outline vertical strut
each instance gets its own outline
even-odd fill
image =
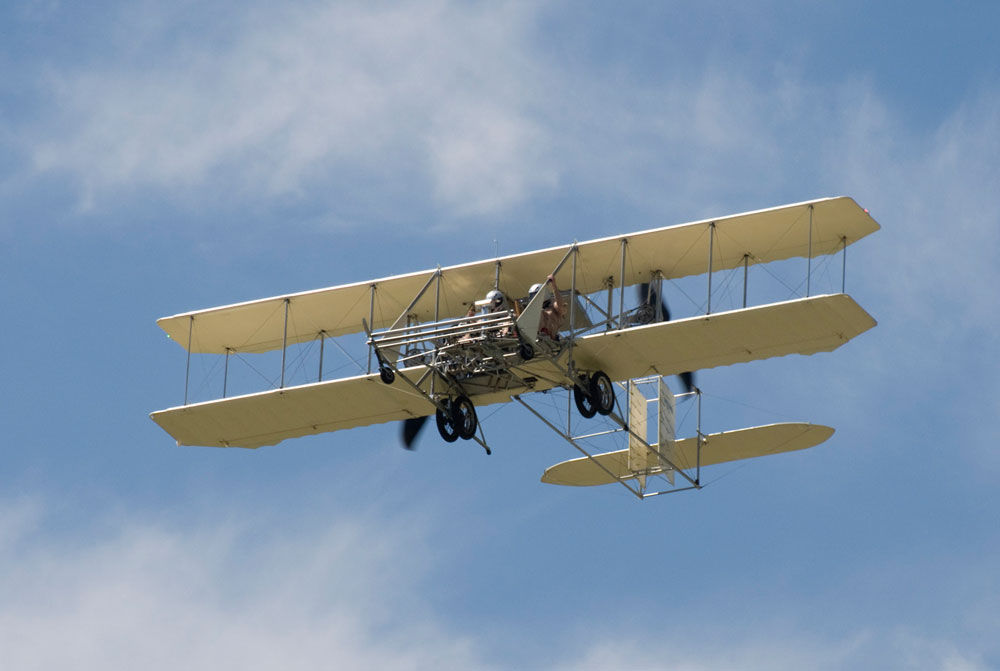
[[[807,272],[807,287],[806,296],[809,297],[811,288],[811,270],[812,248],[813,224],[813,205],[809,205],[809,222],[808,245]]]
[[[577,261],[578,251],[575,250],[572,259],[571,274],[570,301],[570,311],[569,315],[570,323],[570,332],[571,336],[575,330],[575,316],[576,294]],[[571,337],[569,343],[571,349],[572,348],[573,338]]]
[[[325,330],[321,330],[319,333],[320,341],[319,365],[318,378],[318,382],[322,382],[323,372],[324,349],[325,339]]]
[[[747,295],[748,273],[748,267],[749,253],[745,253],[744,256],[743,298],[743,308],[747,308]]]
[[[226,398],[227,393],[228,371],[229,360],[231,349],[227,346],[225,349],[224,380],[222,395],[222,398]]]
[[[611,329],[613,304],[613,276],[609,276],[606,281],[608,293],[607,294],[607,310],[606,315],[607,321],[605,330],[608,331]]]
[[[188,401],[189,376],[190,370],[191,351],[193,328],[194,316],[192,315],[189,322],[189,330],[187,348],[187,357],[185,381],[184,405],[187,405]]]
[[[624,303],[625,281],[626,259],[627,239],[623,238],[621,241],[621,262],[620,285],[619,329],[624,328]]]
[[[710,228],[710,240],[708,266],[708,288],[707,309],[706,314],[711,314],[712,277],[713,269],[714,241],[714,234],[716,226],[715,222],[711,222],[709,226]]]
[[[696,431],[697,437],[696,462],[696,469],[695,484],[696,486],[700,485],[701,450],[704,440],[701,428],[701,418],[702,414],[701,401],[702,398],[700,389],[696,388],[697,404],[697,427]]]
[[[284,388],[286,357],[287,335],[287,329],[290,303],[290,299],[286,298],[284,301],[285,308],[284,313],[284,321],[282,347],[282,356],[281,369],[280,388]]]
[[[370,303],[368,324],[370,328],[374,329],[373,319],[375,296],[376,286],[374,283],[370,285]],[[367,374],[371,373],[372,356],[374,345],[370,343],[368,351]]]
[[[441,288],[440,286],[441,282],[441,272],[439,267],[436,275],[435,292],[435,301],[434,320],[435,322],[439,321],[440,296]]]
[[[842,235],[842,242],[843,246],[842,251],[842,288],[841,293],[846,293],[846,257],[847,237]]]

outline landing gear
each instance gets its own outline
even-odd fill
[[[447,411],[443,411],[439,407],[436,412],[436,422],[440,435],[446,442],[451,443],[456,441],[459,436],[458,428],[453,419],[450,399],[444,402]]]
[[[454,422],[458,429],[458,434],[460,438],[467,440],[472,438],[475,434],[478,424],[477,416],[474,405],[468,397],[462,395],[455,399],[451,404],[453,418]]]
[[[388,367],[382,367],[379,371],[380,378],[382,382],[388,385],[392,383],[395,379],[395,375],[393,371]]]
[[[376,349],[375,353],[379,364],[379,374],[381,381],[387,385],[392,384],[395,379],[395,374],[390,364],[385,359],[380,352]]]
[[[436,413],[436,421],[440,435],[448,443],[454,442],[459,438],[468,440],[474,437],[478,426],[478,420],[475,407],[467,396],[461,395],[455,399],[444,401],[446,412],[439,408]]]
[[[614,388],[610,379],[604,372],[599,370],[592,374],[590,378],[589,387],[590,396],[598,413],[605,416],[610,414],[614,408],[615,400]]]
[[[588,377],[584,377],[573,388],[574,401],[579,412],[584,418],[591,418],[598,414],[609,415],[615,407],[615,396],[614,389],[609,377],[602,371],[598,370]]]
[[[590,396],[589,389],[585,390],[578,384],[573,387],[574,400],[579,413],[585,418],[591,418],[595,416],[597,410]]]

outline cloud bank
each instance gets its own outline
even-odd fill
[[[551,37],[552,17],[527,3],[471,4],[438,2],[396,5],[345,3],[250,10],[227,22],[186,23],[168,10],[153,8],[104,19],[124,26],[113,31],[110,46],[115,57],[51,65],[40,77],[41,95],[51,102],[38,121],[23,125],[21,151],[29,157],[34,173],[69,175],[83,209],[102,209],[120,195],[151,189],[170,202],[250,209],[264,202],[309,202],[332,222],[385,221],[391,226],[412,225],[414,216],[446,229],[471,218],[505,217],[526,205],[563,197],[609,202],[653,216],[689,219],[824,195],[877,192],[868,179],[892,183],[893,174],[940,159],[939,170],[948,170],[949,137],[968,132],[969,113],[961,109],[941,130],[938,147],[915,147],[900,130],[900,121],[863,78],[813,85],[792,67],[753,71],[736,63],[665,62],[658,52],[634,70],[582,48],[565,56],[550,49],[553,39],[574,43],[571,27]],[[954,165],[963,174],[974,165]],[[933,148],[938,158],[920,154]]]
[[[434,612],[420,595],[447,549],[432,541],[435,529],[417,515],[393,521],[363,513],[351,518],[276,520],[257,514],[213,515],[183,524],[152,520],[142,515],[98,516],[87,531],[53,536],[44,530],[54,519],[42,503],[0,503],[0,568],[4,577],[0,594],[0,649],[5,667],[20,669],[175,669],[312,669],[316,668],[455,669],[523,668],[530,664],[562,669],[674,668],[695,671],[717,668],[774,669],[836,669],[878,665],[884,668],[975,670],[989,668],[975,649],[904,626],[882,629],[858,619],[840,639],[808,634],[808,625],[740,622],[728,617],[710,626],[650,622],[644,631],[617,631],[614,604],[609,604],[608,623],[595,632],[592,624],[571,620],[554,623],[544,647],[534,634],[495,640],[490,632],[468,632]]]

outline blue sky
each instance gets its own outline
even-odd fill
[[[1000,279],[1000,54],[993,35],[1000,13],[993,3],[796,3],[566,3],[286,3],[66,3],[38,0],[0,8],[0,295],[3,301],[3,457],[0,484],[0,661],[5,668],[506,668],[985,669],[1000,666],[1000,536],[997,532],[997,289]],[[184,353],[155,326],[155,318],[178,312],[489,257],[604,236],[843,193],[869,208],[884,230],[849,249],[847,288],[881,324],[833,354],[778,359],[701,373],[710,431],[774,421],[814,421],[838,428],[830,443],[812,450],[706,471],[707,489],[639,502],[621,488],[570,489],[540,485],[543,468],[576,453],[507,405],[485,419],[495,455],[425,435],[415,453],[398,449],[396,426],[379,426],[294,441],[255,451],[178,447],[147,416],[183,399]]]

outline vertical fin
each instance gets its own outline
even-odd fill
[[[660,466],[665,469],[665,475],[671,485],[674,485],[674,471],[667,461],[676,463],[675,452],[675,397],[662,377],[658,381],[658,424],[657,449],[660,454]]]
[[[630,431],[628,441],[629,446],[628,455],[628,463],[629,471],[633,473],[643,473],[650,467],[649,450],[646,443],[647,433],[647,401],[638,384],[632,382],[629,386],[629,396],[628,403]]]

